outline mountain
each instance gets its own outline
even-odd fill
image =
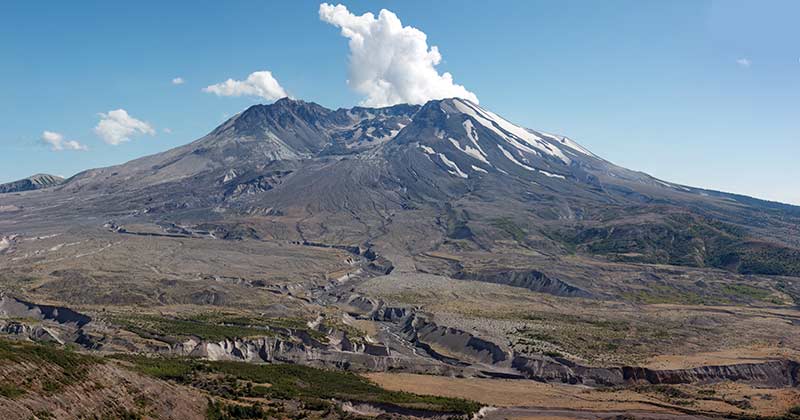
[[[460,279],[515,285],[558,295],[623,299],[662,299],[653,295],[730,296],[724,275],[800,276],[800,207],[671,183],[610,163],[568,137],[525,128],[464,99],[433,100],[421,106],[399,105],[383,108],[328,109],[317,104],[285,98],[270,105],[253,105],[193,143],[116,166],[85,171],[51,188],[22,195],[6,195],[0,202],[4,253],[11,254],[23,238],[68,230],[79,239],[102,237],[108,231],[144,236],[191,237],[310,244],[346,250],[370,250],[372,268],[382,272],[425,273]],[[687,269],[715,269],[704,275],[720,281],[714,290],[706,288],[704,280],[665,290],[653,285],[646,298],[624,278],[632,271],[647,277],[658,266]],[[793,283],[781,280],[773,285],[788,296],[800,296]],[[596,275],[601,268],[610,277],[599,283]]]
[[[58,176],[46,174],[37,174],[30,177],[23,179],[3,184],[0,184],[0,194],[28,191],[51,187],[59,184],[63,182],[64,178]]]
[[[593,397],[603,411],[638,398],[677,419],[690,405],[694,413],[724,417],[788,411],[774,402],[797,384],[800,355],[800,207],[672,183],[611,163],[566,136],[521,127],[476,104],[457,98],[381,108],[330,109],[301,100],[283,99],[272,104],[251,106],[192,143],[116,166],[85,171],[47,189],[0,196],[0,333],[26,339],[76,345],[107,363],[103,366],[141,382],[143,371],[170,381],[147,386],[227,399],[232,395],[270,399],[270,408],[287,407],[301,417],[333,412],[316,401],[335,400],[368,412],[439,418],[442,414],[422,412],[420,407],[462,408],[446,417],[474,413],[478,404],[437,399],[411,401],[333,369],[368,372],[376,383],[417,394],[436,393],[430,389],[462,389],[458,396],[506,404],[480,394],[497,386],[524,387],[521,404],[528,406],[539,382],[559,382],[559,398],[542,399],[541,406],[557,407],[565,394],[581,405]],[[46,399],[54,405],[64,395],[17,376],[11,382],[25,401]],[[46,354],[32,346],[8,346],[0,339],[0,352]],[[25,359],[52,370],[54,357]],[[725,399],[708,400],[717,386],[726,390]],[[528,413],[498,410],[497,419]],[[420,374],[398,384],[395,373]],[[282,362],[328,368],[318,371]],[[736,381],[736,395],[728,394],[730,381]],[[123,399],[126,390],[110,388]]]
[[[74,216],[75,199],[81,200],[81,213],[95,214],[118,223],[131,218],[227,230],[233,225],[246,225],[252,236],[355,245],[380,244],[387,252],[415,258],[432,249],[444,248],[489,253],[501,243],[518,251],[532,248],[550,255],[587,254],[614,261],[718,267],[741,273],[800,275],[797,227],[800,211],[797,207],[675,184],[614,165],[565,136],[523,128],[465,99],[433,100],[422,106],[400,105],[381,109],[361,108],[331,110],[310,102],[283,98],[271,105],[256,105],[231,118],[204,137],[190,144],[114,167],[85,171],[48,193],[48,210],[68,219]],[[412,237],[409,233],[429,230],[438,234],[437,239]],[[56,197],[70,197],[60,207]]]

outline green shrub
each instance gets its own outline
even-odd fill
[[[26,393],[26,391],[12,384],[0,384],[0,396],[11,399],[14,399]]]
[[[181,358],[150,358],[138,356],[116,356],[131,363],[137,371],[163,379],[169,379],[199,387],[215,395],[229,397],[237,396],[254,397],[264,397],[277,399],[315,401],[335,399],[358,402],[386,404],[409,408],[415,408],[448,413],[471,414],[480,409],[480,404],[467,400],[433,396],[426,396],[386,390],[360,376],[347,372],[322,369],[290,364],[273,364],[259,365],[241,362],[223,361],[205,361]]]

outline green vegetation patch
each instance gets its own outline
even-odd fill
[[[0,384],[0,396],[11,399],[14,399],[20,396],[25,394],[26,392],[25,390],[15,385],[3,383],[4,384]]]
[[[610,259],[619,261],[701,267],[715,267],[743,274],[754,274],[800,276],[800,250],[773,243],[754,241],[743,228],[706,217],[680,213],[670,213],[663,215],[652,215],[651,220],[616,221],[610,220],[611,224],[589,226],[583,225],[550,233],[549,237],[562,243],[566,248],[605,256]]]
[[[445,413],[472,414],[481,408],[480,404],[467,400],[433,396],[425,396],[402,392],[388,391],[360,376],[347,372],[321,369],[298,365],[284,364],[254,365],[242,362],[218,361],[202,361],[197,359],[175,358],[151,358],[136,356],[115,356],[130,363],[133,369],[156,378],[172,380],[206,390],[213,395],[227,398],[240,397],[259,397],[289,400],[337,400],[390,405],[403,408],[426,410]]]
[[[767,243],[747,242],[726,249],[713,257],[712,264],[716,266],[726,267],[743,274],[755,274],[800,276],[800,250]]]
[[[180,317],[151,315],[115,315],[108,318],[111,322],[139,335],[145,337],[196,337],[211,341],[221,341],[225,339],[256,337],[287,337],[294,331],[303,331],[317,341],[324,342],[328,339],[323,333],[312,329],[307,326],[304,320],[284,318],[252,318],[236,314],[213,312],[214,313],[193,314]]]
[[[491,225],[497,229],[502,231],[519,243],[524,243],[527,235],[525,231],[517,225],[514,221],[509,218],[499,218],[491,220]]]
[[[229,338],[238,338],[260,336],[273,336],[278,334],[269,330],[236,325],[226,325],[194,320],[152,315],[138,315],[136,316],[116,316],[111,318],[112,322],[143,337],[158,336],[181,337],[188,337],[192,336],[211,341],[219,341]]]
[[[273,412],[264,410],[260,405],[254,404],[234,404],[211,400],[210,399],[206,413],[206,419],[211,420],[250,419],[262,419],[273,418]]]
[[[85,378],[90,366],[104,361],[100,358],[76,353],[66,348],[62,348],[49,345],[38,345],[16,341],[0,340],[0,364],[17,364],[28,365],[40,372],[48,372],[42,376],[40,386],[45,393],[51,393],[56,392],[66,386],[80,382]],[[31,387],[36,386],[32,380],[24,383],[13,383],[7,382],[0,385],[0,395],[9,398],[16,398],[26,393]]]
[[[513,333],[512,343],[515,350],[530,354],[542,354],[554,357],[567,357],[573,355],[593,363],[608,364],[635,364],[640,362],[655,349],[662,348],[685,334],[692,334],[687,328],[680,329],[679,325],[666,321],[655,323],[643,321],[593,317],[569,314],[539,312],[511,313],[509,319],[525,321],[526,326],[517,328]]]
[[[771,291],[743,284],[728,284],[721,287],[721,291],[727,295],[738,297],[745,299],[765,300],[770,297]]]
[[[667,303],[701,305],[724,305],[745,302],[749,303],[755,301],[767,301],[774,304],[783,304],[783,302],[776,298],[771,290],[740,283],[729,284],[711,283],[702,288],[692,288],[678,287],[666,284],[649,284],[646,288],[626,291],[620,294],[623,299],[631,302],[649,304],[662,304]]]

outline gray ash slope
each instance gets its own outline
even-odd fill
[[[361,108],[330,110],[314,103],[284,98],[270,105],[252,106],[193,143],[117,166],[86,171],[47,192],[2,200],[30,211],[45,207],[55,222],[90,216],[127,224],[130,220],[166,221],[183,225],[246,225],[254,237],[303,240],[352,245],[377,244],[396,254],[414,255],[443,247],[491,252],[497,242],[513,240],[520,249],[535,249],[549,255],[579,252],[622,261],[717,267],[745,273],[800,275],[798,228],[800,208],[670,183],[615,165],[595,155],[567,137],[522,128],[464,99],[433,100],[422,106],[400,105],[381,109]]]
[[[61,184],[64,180],[64,178],[58,176],[47,174],[37,174],[26,178],[8,183],[0,184],[0,194],[22,192],[47,188]]]

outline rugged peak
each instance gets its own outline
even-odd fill
[[[225,122],[212,132],[210,136],[232,138],[247,138],[256,139],[263,138],[284,130],[294,131],[299,128],[307,129],[326,125],[332,111],[315,103],[286,98],[282,98],[274,103],[253,105]],[[304,152],[315,151],[318,147],[314,146]]]
[[[270,116],[272,117],[284,115],[292,115],[304,118],[326,116],[332,112],[332,111],[318,104],[295,99],[286,98],[282,98],[271,104],[259,104],[251,106],[237,116],[237,120],[249,121]]]
[[[282,106],[288,104],[303,103],[307,103],[301,99],[297,99],[291,98],[287,96],[279,99],[272,104]]]
[[[299,99],[295,99],[284,97],[269,105],[263,105],[266,107],[273,110],[278,111],[305,112],[309,112],[321,114],[328,114],[333,111],[314,102],[307,102]]]

